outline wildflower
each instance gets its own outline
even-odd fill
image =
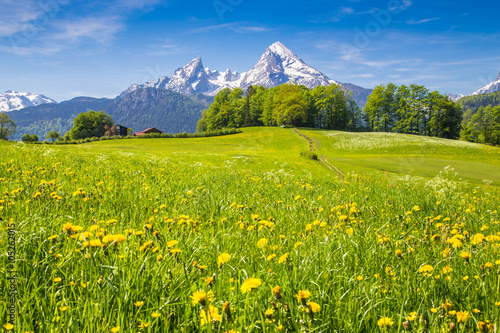
[[[495,265],[493,263],[489,262],[488,262],[484,265],[485,266],[483,267],[488,269],[493,267]]]
[[[476,245],[481,243],[486,239],[484,235],[480,233],[476,233],[472,238],[471,243],[472,245]]]
[[[380,327],[383,327],[392,326],[394,323],[392,319],[388,317],[383,317],[377,321],[377,325]]]
[[[273,295],[277,298],[279,299],[282,298],[282,290],[280,286],[275,286],[272,290]]]
[[[143,305],[144,303],[144,301],[138,301],[133,304],[138,307],[139,307]]]
[[[137,326],[140,328],[147,328],[149,325],[149,323],[141,323],[141,324]]]
[[[145,250],[152,244],[153,244],[153,241],[148,241],[144,243],[139,249],[140,251],[144,251]]]
[[[395,253],[397,257],[401,257],[402,255],[402,251],[400,249],[396,249]]]
[[[202,308],[200,316],[201,322],[201,326],[206,325],[212,322],[218,321],[222,321],[222,317],[219,313],[217,308],[209,304],[208,311],[204,311],[206,310]]]
[[[301,242],[297,242],[294,244],[294,248],[298,248],[298,247],[303,245],[303,243]]]
[[[284,263],[288,258],[289,254],[288,252],[286,253],[281,256],[280,257],[278,260],[278,262],[279,264]]]
[[[67,307],[65,306],[61,307],[59,307],[59,311],[63,312],[67,310]]]
[[[408,316],[407,315],[407,320],[410,321],[414,321],[416,319],[417,313],[418,312],[410,312]]]
[[[417,270],[421,273],[429,273],[433,271],[433,267],[430,265],[427,264],[423,266]]]
[[[111,332],[116,333],[120,331],[120,326],[115,327],[111,328]]]
[[[248,279],[244,281],[240,288],[240,289],[242,293],[246,293],[251,291],[261,286],[262,282],[260,279],[256,278],[248,278]]]
[[[453,271],[453,269],[449,266],[445,266],[444,268],[443,266],[442,272],[443,274],[447,274]]]
[[[358,281],[362,281],[363,280],[363,276],[362,275],[358,275],[360,276],[356,276],[358,277],[356,278]]]
[[[463,259],[468,260],[471,258],[471,253],[469,252],[464,252],[460,253],[460,255]]]
[[[263,249],[267,244],[267,239],[263,238],[262,238],[257,242],[257,246],[261,249]]]
[[[275,311],[274,308],[268,308],[265,312],[265,316],[269,318],[270,317],[272,317]]]
[[[443,309],[448,310],[450,310],[453,306],[447,299],[445,303],[442,303],[442,305]]]
[[[309,298],[312,296],[311,292],[307,290],[299,290],[297,295],[294,296],[297,297],[299,303],[303,303]]]
[[[481,311],[477,309],[476,309],[471,310],[475,313],[480,313]]]
[[[227,262],[231,259],[231,255],[227,253],[223,253],[218,256],[218,260],[217,262],[219,267],[223,264]]]
[[[311,302],[307,302],[306,304],[308,308],[307,312],[312,311],[314,313],[315,313],[319,312],[321,308],[320,305],[314,302],[310,301]]]
[[[170,240],[172,241],[167,242],[167,247],[169,248],[174,247],[177,243],[178,245],[178,241],[174,240]]]
[[[469,315],[469,312],[467,311],[459,311],[456,313],[457,319],[457,321],[460,323],[465,323]]]
[[[13,329],[14,325],[10,324],[12,323],[8,323],[2,326],[4,327],[4,328],[9,331]]]
[[[53,282],[57,283],[61,281],[63,279],[59,277],[55,277],[57,278],[54,278]]]
[[[432,308],[430,309],[432,313],[437,313],[439,309],[437,308]]]
[[[160,316],[162,314],[155,312],[154,312],[150,315],[154,318],[156,318]]]
[[[413,208],[414,211],[420,211],[420,207],[417,205],[416,204]]]
[[[346,230],[346,234],[348,235],[352,235],[354,233],[354,229],[352,227],[347,229]]]

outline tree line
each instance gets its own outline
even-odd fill
[[[492,93],[475,95],[473,95],[464,97],[456,102],[461,105],[463,110],[471,110],[475,113],[480,107],[484,107],[489,105],[493,107],[500,105],[500,91]]]
[[[252,126],[300,126],[339,130],[359,130],[363,128],[362,112],[354,101],[351,93],[346,93],[339,85],[319,86],[313,89],[301,85],[289,84],[284,84],[271,88],[260,86],[249,86],[246,91],[240,88],[225,88],[218,93],[210,107],[202,112],[202,116],[197,125],[197,131],[210,131],[223,128],[236,128]]]
[[[489,105],[485,107],[480,107],[474,114],[474,111],[470,109],[465,112],[462,124],[462,129],[460,137],[463,140],[474,142],[500,145],[500,106],[495,106]]]
[[[445,96],[436,91],[430,91],[423,86],[414,84],[407,86],[404,85],[398,86],[390,82],[389,84],[376,86],[370,96],[364,110],[369,123],[369,127],[373,131],[392,132],[447,138],[452,139],[458,139],[460,135],[460,127],[462,119],[462,114],[461,107]]]

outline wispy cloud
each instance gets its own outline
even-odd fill
[[[339,9],[332,14],[330,11],[330,13],[319,16],[315,19],[310,22],[314,23],[322,23],[337,22],[339,21],[346,16],[349,15],[355,14],[355,12],[353,8],[344,6]]]
[[[40,17],[44,13],[44,9],[34,0],[3,0],[1,5],[2,9],[0,12],[0,37],[8,36],[23,31],[28,31],[33,24],[30,22]]]
[[[233,23],[228,23],[216,25],[207,26],[199,28],[194,29],[187,32],[184,34],[195,34],[226,30],[233,31],[239,33],[258,33],[270,31],[273,29],[261,26],[256,26],[248,25],[243,22],[231,22]]]
[[[56,40],[66,43],[75,44],[79,43],[84,39],[90,39],[105,44],[111,42],[115,35],[125,27],[123,23],[121,22],[119,17],[115,16],[116,17],[105,17],[107,18],[91,17],[83,18],[76,20],[55,22],[54,25],[56,32],[48,37],[49,39]]]
[[[149,45],[150,51],[146,54],[154,56],[165,56],[175,54],[181,54],[196,53],[198,50],[194,48],[181,45],[174,43],[169,39],[160,42],[160,43]]]
[[[439,20],[442,18],[438,17],[434,17],[436,18],[431,18],[423,19],[415,21],[416,20],[410,20],[405,23],[412,25],[421,24],[433,21]]]
[[[405,10],[409,8],[413,3],[411,0],[402,0],[402,4],[400,5],[395,5],[390,7],[389,10],[392,12],[397,12]],[[392,2],[389,3],[392,4]]]

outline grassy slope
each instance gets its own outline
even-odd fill
[[[390,133],[356,133],[301,129],[300,131],[315,140],[318,151],[345,173],[349,172],[362,173],[373,176],[381,176],[387,173],[404,176],[408,175],[433,178],[446,166],[452,166],[461,178],[472,183],[482,184],[484,179],[493,181],[492,185],[500,186],[500,148],[459,141]],[[243,134],[208,138],[124,140],[115,140],[75,145],[52,146],[55,149],[76,151],[80,154],[104,154],[119,159],[125,160],[130,156],[149,158],[169,159],[184,164],[194,164],[217,168],[230,167],[245,170],[271,170],[284,169],[298,174],[311,173],[317,177],[332,173],[328,169],[319,163],[300,156],[301,151],[308,149],[308,143],[291,129],[256,127],[243,129]]]
[[[328,160],[345,172],[363,172],[374,175],[379,175],[387,171],[394,174],[428,177],[435,177],[445,166],[452,166],[459,177],[472,183],[482,183],[483,179],[493,181],[493,185],[500,186],[500,148],[460,141],[390,133],[354,133],[330,131],[302,130],[303,133],[320,142],[319,152],[328,158]]]

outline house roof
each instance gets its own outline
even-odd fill
[[[151,128],[149,128],[144,130],[140,132],[135,132],[134,134],[137,136],[143,135],[147,134],[152,131],[156,131],[161,133],[163,132],[153,127]]]

